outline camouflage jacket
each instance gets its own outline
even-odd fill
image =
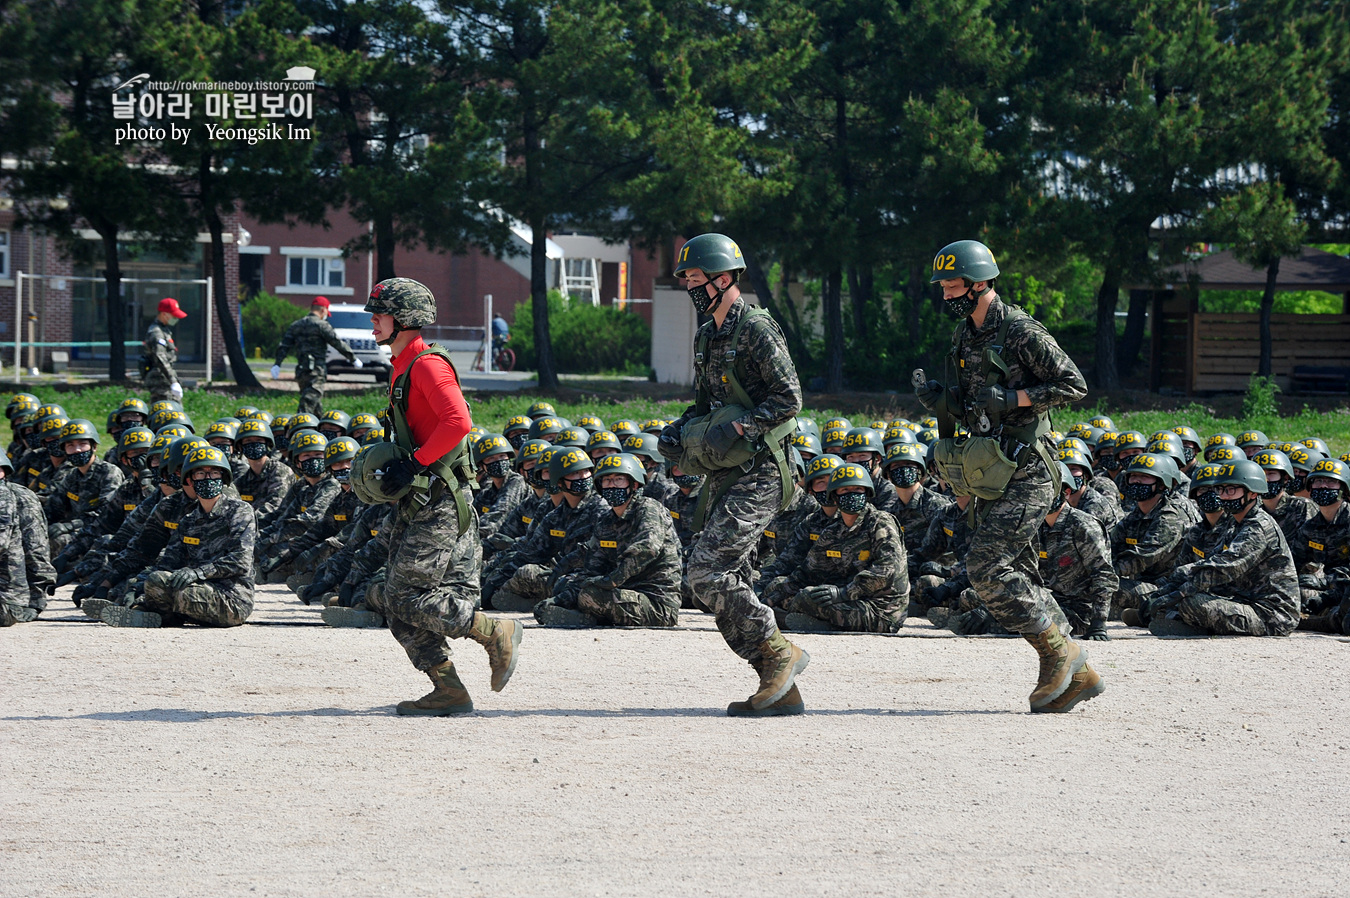
[[[314,483],[305,478],[297,478],[277,511],[263,526],[258,536],[259,542],[272,542],[289,539],[309,527],[319,526],[327,515],[329,505],[337,499],[342,487],[331,477],[326,474]]]
[[[675,531],[682,547],[687,548],[692,542],[696,535],[692,528],[693,520],[696,509],[699,490],[696,486],[687,495],[679,488],[664,500],[663,504],[672,520]]]
[[[309,511],[304,512],[284,525],[275,543],[278,548],[285,549],[288,555],[295,556],[347,530],[356,520],[363,506],[353,490],[344,488],[330,477],[324,479],[339,487],[316,518],[311,516]]]
[[[665,499],[674,492],[678,491],[678,487],[662,472],[658,470],[647,474],[646,481],[642,491],[643,496],[654,500],[659,504],[664,505]]]
[[[966,557],[972,536],[972,531],[968,524],[968,509],[963,509],[954,500],[931,521],[920,551],[924,561],[930,561],[952,569],[955,575],[964,574]]]
[[[132,540],[116,555],[108,560],[104,569],[105,578],[114,585],[153,566],[179,528],[180,521],[197,503],[180,491],[168,496],[162,496],[154,503],[141,529],[132,536]],[[131,520],[130,514],[123,530]]]
[[[737,346],[730,346],[731,337],[749,306],[739,296],[732,304],[720,328],[712,318],[700,326],[695,337],[695,346],[706,332],[711,334],[704,360],[695,363],[695,389],[705,391],[714,408],[736,403],[725,372],[739,362],[744,375],[740,384],[755,406],[739,419],[747,439],[754,440],[796,415],[801,408],[802,394],[796,371],[780,329],[769,315],[758,316],[742,330]],[[674,422],[677,428],[697,413],[696,406],[691,406]],[[790,434],[783,442],[785,452],[790,443]]]
[[[831,517],[822,529],[818,540],[812,543],[801,567],[787,574],[790,583],[799,588],[817,585],[832,585],[844,588],[844,600],[871,604],[882,616],[899,614],[902,618],[907,609],[910,589],[906,553],[898,526],[893,516],[866,505],[850,528],[841,513]]]
[[[1191,521],[1181,503],[1169,495],[1163,495],[1148,515],[1141,512],[1137,506],[1113,527],[1111,536],[1112,554],[1118,575],[1122,578],[1155,582],[1166,578],[1171,572],[1181,548],[1181,541]]]
[[[1095,518],[1102,526],[1104,533],[1109,534],[1117,523],[1124,517],[1124,513],[1117,498],[1108,496],[1104,493],[1094,489],[1089,485],[1082,493],[1075,508]]]
[[[680,607],[682,570],[678,540],[670,517],[661,504],[645,496],[635,496],[621,518],[608,508],[599,514],[585,549],[584,575],[588,577],[601,577],[609,587],[641,591],[660,604],[676,610]]]
[[[297,359],[297,369],[312,370],[324,366],[326,358],[326,346],[331,346],[350,362],[356,357],[349,345],[337,335],[331,324],[321,314],[312,312],[288,325],[276,352],[276,363],[279,367],[287,356],[293,354]]]
[[[29,489],[44,499],[49,495],[58,476],[66,466],[63,462],[55,464],[44,449],[31,454],[27,459],[24,469],[26,476],[25,483]]]
[[[1312,572],[1320,570],[1324,574],[1350,575],[1350,503],[1343,502],[1332,520],[1328,522],[1319,509],[1317,514],[1305,522],[1299,531],[1298,540],[1291,548],[1296,562],[1301,570]]]
[[[126,513],[122,523],[110,539],[95,541],[74,569],[82,580],[97,582],[105,578],[99,573],[110,565],[110,560],[124,548],[130,546],[141,535],[159,502],[165,497],[157,485],[136,507]]]
[[[12,494],[15,500],[16,514],[21,526],[20,534],[29,594],[28,605],[40,611],[47,606],[47,587],[55,587],[56,573],[51,561],[47,533],[47,524],[41,502],[31,491],[17,484],[0,480],[0,490]]]
[[[197,570],[201,579],[223,586],[222,581],[251,593],[254,585],[252,577],[253,553],[257,534],[255,517],[250,506],[237,497],[222,496],[209,514],[195,500],[180,521],[174,537],[169,541],[156,567],[162,570],[173,571],[189,568]]]
[[[335,585],[341,583],[350,573],[358,557],[367,546],[378,538],[381,532],[392,526],[392,517],[398,507],[390,502],[360,506],[351,525],[341,533],[341,547],[321,565],[320,571],[316,573],[316,579],[322,576]],[[383,565],[387,555],[387,546],[384,551],[384,557],[380,557],[374,567],[365,572],[366,577]]]
[[[513,550],[507,569],[513,571],[526,564],[533,564],[552,568],[559,574],[578,569],[583,559],[581,555],[589,541],[599,515],[611,513],[608,504],[595,493],[591,493],[574,508],[565,500],[542,518],[535,521]],[[565,558],[575,552],[579,554],[574,558]]]
[[[1094,469],[1094,476],[1088,483],[1089,491],[1097,493],[1109,501],[1119,506],[1123,497],[1112,473],[1104,469]]]
[[[160,382],[167,384],[178,382],[178,377],[174,367],[179,359],[171,328],[163,325],[156,320],[149,327],[144,338],[142,360],[145,381],[149,383]]]
[[[296,480],[296,476],[290,468],[275,458],[268,458],[256,475],[251,468],[234,480],[241,499],[252,507],[261,527],[271,522]]]
[[[760,576],[763,581],[792,574],[804,564],[806,557],[833,518],[825,512],[814,498],[809,499],[815,507],[808,511],[798,520],[786,542],[779,548],[778,553],[772,562],[762,568]]]
[[[20,514],[20,501],[14,489],[0,489],[0,604],[9,606],[12,611],[31,606],[30,593],[24,556],[23,526]]]
[[[878,509],[885,510],[896,501],[898,494],[897,490],[893,484],[878,472],[869,471],[874,483],[874,493],[869,499],[869,503]]]
[[[766,527],[758,546],[758,559],[760,567],[769,564],[776,557],[779,546],[786,545],[797,523],[819,506],[815,500],[799,487],[795,489],[793,497],[787,509],[777,514]]]
[[[1211,525],[1203,515],[1201,521],[1191,525],[1185,532],[1177,558],[1177,565],[1191,564],[1205,559],[1227,547],[1236,523],[1230,514],[1222,514],[1216,523]]]
[[[67,523],[71,525],[68,529],[77,529],[94,518],[125,480],[121,468],[95,457],[86,473],[68,464],[61,467],[44,504],[44,508],[49,524]]]
[[[1087,391],[1086,382],[1075,364],[1039,322],[1028,315],[1019,317],[1009,326],[1000,356],[1010,371],[1000,384],[1010,390],[1025,390],[1032,406],[1010,410],[1003,416],[1002,425],[1012,427],[1030,426],[1051,409],[1083,398]],[[977,329],[969,317],[960,322],[954,335],[957,378],[961,399],[965,407],[962,423],[977,434],[979,414],[973,405],[981,392],[999,376],[998,369],[991,368],[986,382],[983,358],[985,350],[994,347],[997,334],[1007,312],[1007,306],[996,296],[990,303],[982,327]]]
[[[1272,635],[1286,635],[1295,629],[1300,619],[1300,589],[1293,559],[1282,532],[1273,518],[1258,504],[1240,523],[1236,521],[1226,546],[1203,560],[1185,565],[1176,572],[1187,580],[1191,591],[1217,595],[1252,606],[1266,623]]]
[[[884,510],[890,513],[897,521],[905,543],[911,566],[927,558],[922,553],[922,548],[931,523],[944,509],[953,504],[952,500],[920,484],[907,504],[897,492]]]
[[[87,520],[68,546],[76,554],[87,552],[100,537],[115,534],[120,528],[127,515],[136,509],[152,492],[158,494],[158,488],[153,482],[153,476],[147,475],[125,479],[104,504],[98,514]]]
[[[529,486],[521,475],[511,470],[504,479],[501,488],[496,487],[491,479],[485,480],[486,486],[475,496],[475,501],[478,506],[479,539],[486,540],[498,531],[526,498],[533,495]]]
[[[1320,516],[1320,508],[1308,498],[1293,496],[1281,491],[1274,510],[1266,509],[1279,525],[1291,549],[1298,559],[1299,535],[1304,524],[1316,516]]]
[[[547,514],[553,508],[551,500],[547,493],[537,496],[531,488],[520,503],[507,514],[494,536],[516,541],[523,537],[534,522]]]
[[[1043,522],[1040,527],[1039,570],[1044,584],[1055,596],[1075,599],[1096,606],[1104,596],[1108,603],[1119,587],[1119,579],[1112,565],[1111,550],[1104,531],[1096,519],[1081,510],[1065,505],[1061,509],[1053,527]]]

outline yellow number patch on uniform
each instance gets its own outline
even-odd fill
[[[370,532],[371,537],[377,537],[380,531],[377,529],[371,529]]]
[[[858,560],[862,561],[870,560],[870,550],[863,550],[859,552]]]
[[[307,506],[301,506],[299,511],[303,512],[307,511]]]
[[[70,500],[75,501],[79,501],[79,495],[73,492],[67,491],[66,495]]]
[[[171,521],[165,521],[164,526],[169,529],[174,530],[178,529],[178,523]]]
[[[524,524],[528,525],[532,523],[533,519],[530,517],[521,516],[521,520]]]
[[[841,558],[842,556],[841,552],[837,550],[827,550],[826,555],[831,558]]]
[[[676,512],[672,510],[670,513],[673,519],[680,519],[680,513]]]
[[[1325,549],[1324,544],[1316,542],[1310,541],[1308,542],[1309,547],[1318,551],[1324,551]]]
[[[599,544],[601,548],[617,549],[617,542],[608,540],[601,540]]]
[[[251,502],[255,499],[253,495],[241,495],[241,499],[247,502]]]
[[[1038,552],[1040,559],[1047,559],[1048,555],[1046,551],[1042,550]]]
[[[722,375],[721,380],[724,383],[728,383],[728,379],[727,375]]]
[[[490,506],[482,506],[480,509],[480,513],[487,514],[490,510]]]
[[[943,527],[943,529],[946,535],[950,537],[954,536],[954,531],[950,528]]]
[[[763,532],[765,536],[772,539],[776,539],[776,532],[767,530]]]
[[[199,545],[201,541],[197,538],[191,537],[184,537],[183,540],[184,543],[190,545]]]
[[[550,529],[550,535],[552,536],[561,538],[566,536],[566,531],[562,530],[554,529]]]
[[[1138,540],[1134,538],[1129,538],[1127,537],[1125,541],[1128,545],[1138,545]]]
[[[1197,547],[1191,547],[1194,554],[1201,558],[1205,558],[1205,552]]]
[[[124,511],[130,511],[135,509],[137,505],[131,504],[124,504]]]
[[[964,368],[965,366],[965,360],[961,359],[959,362],[960,367]]]
[[[819,538],[819,534],[815,533],[810,533],[809,537],[811,541],[817,541]]]
[[[344,522],[348,520],[348,516],[344,514],[340,515],[336,514],[333,517],[335,521],[344,521]]]
[[[31,467],[27,470],[29,474],[35,477],[40,475],[41,472],[39,470],[33,469]]]

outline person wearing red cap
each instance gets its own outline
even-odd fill
[[[141,370],[143,384],[150,394],[151,402],[170,400],[181,402],[184,394],[174,367],[179,355],[171,332],[177,322],[187,316],[175,299],[165,297],[158,304],[156,317],[151,324],[144,339]]]
[[[357,368],[363,367],[363,363],[354,353],[350,345],[340,338],[328,321],[330,302],[326,297],[318,296],[311,302],[310,314],[293,322],[287,329],[277,349],[275,363],[271,370],[273,380],[280,379],[280,367],[287,355],[294,354],[297,359],[295,378],[301,390],[297,412],[307,412],[321,417],[323,413],[322,403],[326,379],[326,345],[332,346]]]

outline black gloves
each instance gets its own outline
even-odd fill
[[[989,385],[981,392],[975,406],[984,409],[990,414],[1000,416],[1018,407],[1018,400],[1017,391],[1008,389],[998,385]]]
[[[730,452],[737,442],[745,438],[738,433],[732,422],[726,422],[709,429],[706,435],[706,443],[716,454],[725,455]]]
[[[391,497],[396,495],[406,487],[410,485],[419,472],[419,466],[410,458],[402,458],[390,462],[385,466],[380,483],[381,492],[386,496]]]
[[[944,389],[943,385],[938,380],[930,379],[916,387],[916,395],[922,405],[927,409],[931,411],[935,410],[936,404],[941,397]]]

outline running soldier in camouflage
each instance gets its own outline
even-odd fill
[[[1085,397],[1086,382],[1070,358],[1034,318],[1002,302],[992,288],[1000,270],[987,247],[975,241],[960,241],[943,248],[935,258],[932,281],[941,284],[948,311],[959,318],[947,367],[948,385],[916,377],[919,400],[938,414],[940,431],[950,434],[958,422],[975,434],[985,434],[999,441],[999,450],[1017,465],[999,499],[977,501],[977,521],[966,562],[972,586],[1003,628],[1022,634],[1041,658],[1037,684],[1028,700],[1033,711],[1064,711],[1103,690],[1101,679],[1086,662],[1086,651],[1065,637],[1053,621],[1053,599],[1039,582],[1037,551],[1033,548],[1037,532],[1056,496],[1057,471],[1049,467],[1055,448],[1050,437],[1049,409]]]
[[[287,328],[277,349],[273,374],[274,380],[278,377],[281,364],[289,354],[298,358],[294,376],[301,390],[297,411],[310,413],[318,416],[323,414],[322,402],[326,381],[326,346],[332,346],[349,362],[361,366],[351,347],[339,337],[327,320],[330,304],[325,297],[315,297],[309,314],[295,321]]]
[[[1106,629],[1110,600],[1119,587],[1118,576],[1113,568],[1109,545],[1104,531],[1097,520],[1067,503],[1067,495],[1080,489],[1075,477],[1066,469],[1061,472],[1063,480],[1062,498],[1052,509],[1040,529],[1039,567],[1042,579],[1063,612],[1074,631],[1092,640],[1109,640]]]

